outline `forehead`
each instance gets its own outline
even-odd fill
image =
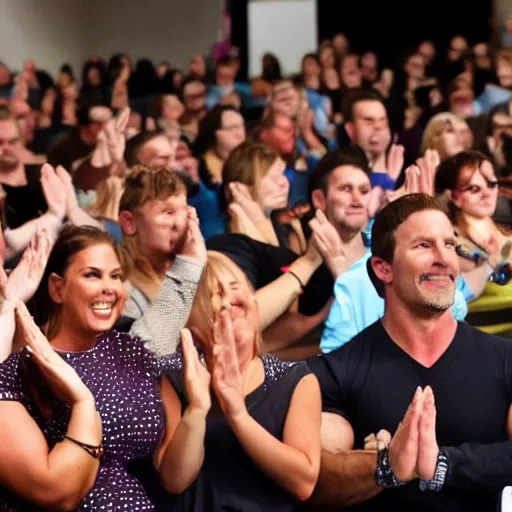
[[[485,183],[486,179],[495,179],[495,174],[494,169],[492,165],[489,161],[484,161],[478,166],[467,166],[460,170],[460,183],[464,185],[465,184],[480,184]]]
[[[195,82],[190,82],[186,84],[183,91],[185,95],[191,95],[203,92],[205,88],[205,87],[202,83],[198,81],[193,81]]]
[[[358,117],[387,117],[387,113],[385,107],[381,102],[374,100],[365,100],[357,102],[354,106],[354,115]]]
[[[8,119],[0,121],[0,136],[6,139],[15,138],[19,136],[19,132],[18,127],[16,123],[13,119]]]
[[[73,258],[71,265],[78,267],[85,267],[89,266],[98,268],[119,267],[120,263],[116,253],[112,246],[106,243],[100,243],[85,248],[77,253]]]
[[[397,245],[401,242],[406,243],[411,240],[420,237],[430,238],[443,237],[454,237],[454,229],[452,224],[446,214],[439,210],[429,209],[413,213],[397,228],[395,235]]]
[[[179,194],[169,196],[165,199],[152,199],[146,202],[143,207],[143,210],[150,212],[158,211],[167,208],[179,209],[187,205],[186,193],[177,193]]]
[[[346,185],[359,186],[366,185],[370,186],[370,180],[367,174],[359,168],[351,165],[344,165],[336,168],[332,171],[329,177],[328,184],[334,187],[342,185]]]
[[[293,121],[287,116],[283,114],[277,114],[274,118],[274,126],[287,127],[285,128],[293,127]]]
[[[242,116],[238,113],[234,111],[230,110],[229,110],[222,113],[221,122],[223,125],[227,125],[241,122],[243,120]]]
[[[155,137],[149,141],[144,145],[142,149],[148,153],[157,153],[161,155],[164,154],[170,154],[174,148],[168,138],[164,135],[160,135]]]
[[[466,43],[465,39],[459,36],[457,36],[452,39],[451,44],[452,48],[456,48],[463,49],[466,47]]]

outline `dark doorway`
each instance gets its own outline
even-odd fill
[[[440,52],[444,52],[451,37],[456,34],[462,34],[472,43],[490,40],[492,31],[490,21],[492,14],[492,0],[479,0],[473,3],[466,0],[429,0],[425,2],[393,0],[387,2],[348,0],[350,1],[330,0],[317,0],[319,39],[331,38],[337,31],[346,33],[355,52],[376,51],[388,65],[392,65],[394,60],[402,56],[424,39],[432,39],[438,47]]]
[[[471,43],[490,40],[492,31],[490,21],[492,14],[492,0],[480,0],[473,2],[466,0],[429,0],[425,2],[394,0],[384,2],[373,0],[317,0],[319,41],[331,37],[338,32],[345,32],[351,41],[353,49],[358,52],[373,50],[379,54],[382,64],[393,65],[410,49],[423,39],[431,39],[439,46],[439,51],[444,52],[450,37],[458,33],[467,37]],[[239,79],[247,79],[247,22],[248,0],[232,0],[230,4],[232,20],[232,41],[240,50],[242,65]]]

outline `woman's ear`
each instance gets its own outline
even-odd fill
[[[48,284],[48,289],[49,295],[52,301],[58,304],[62,304],[64,300],[63,299],[63,291],[64,279],[60,276],[53,272],[49,277]]]
[[[131,236],[135,235],[137,231],[136,221],[134,215],[131,211],[125,211],[120,212],[119,217],[119,224],[121,228],[124,235]]]

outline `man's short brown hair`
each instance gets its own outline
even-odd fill
[[[372,238],[371,243],[372,257],[377,257],[392,264],[396,244],[395,234],[397,230],[412,214],[426,210],[436,210],[440,211],[448,216],[448,210],[445,204],[438,198],[424,194],[408,194],[392,202],[376,215],[372,231]],[[377,277],[371,266],[371,257],[368,261],[367,268],[371,279],[380,297],[384,297],[384,287],[381,281]]]

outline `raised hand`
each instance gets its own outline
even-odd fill
[[[126,145],[125,133],[129,120],[131,112],[129,108],[126,108],[121,111],[117,117],[110,120],[105,125],[104,130],[106,135],[107,145],[112,161],[116,163],[124,162],[124,153]]]
[[[27,302],[34,294],[42,278],[48,259],[52,245],[52,241],[47,232],[43,230],[38,230],[35,234],[25,250],[19,263],[11,273],[4,286],[4,296],[6,300],[16,303],[19,301]],[[4,276],[6,274],[2,271]]]
[[[40,178],[41,185],[48,207],[48,211],[52,213],[60,219],[63,219],[66,213],[67,199],[66,192],[63,187],[61,181],[57,176],[53,167],[48,164],[44,164],[41,169],[41,180]]]
[[[198,353],[194,345],[191,333],[188,329],[181,330],[181,343],[183,352],[185,371],[184,379],[185,381],[185,390],[189,403],[189,407],[199,410],[205,413],[209,411],[211,406],[210,387],[210,375],[199,359]]]
[[[389,445],[389,457],[392,470],[396,478],[401,482],[407,482],[417,477],[417,466],[419,447],[419,424],[423,409],[424,396],[422,388],[418,388],[415,393],[412,400]]]
[[[439,451],[436,435],[436,410],[434,396],[431,386],[427,386],[424,391],[422,413],[419,424],[419,443],[418,454],[417,471],[419,478],[427,480],[433,479],[435,473]]]
[[[438,157],[436,158],[435,154],[425,154],[425,156],[420,158],[416,160],[416,166],[420,169],[419,186],[419,192],[433,196],[435,193],[435,176],[437,169],[436,160],[438,163]]]
[[[389,177],[395,181],[397,180],[402,170],[404,163],[404,153],[405,149],[403,145],[393,143],[390,147],[387,157],[387,169]]]
[[[342,273],[347,270],[347,260],[342,240],[334,227],[328,220],[324,213],[320,210],[317,210],[314,218],[308,223],[312,230],[312,238],[335,280]]]
[[[202,267],[206,263],[207,257],[207,251],[204,239],[199,228],[199,220],[195,208],[188,206],[187,230],[184,242],[180,251],[178,254],[188,256],[194,258]]]
[[[256,225],[265,219],[265,214],[262,208],[253,198],[248,187],[242,183],[236,182],[231,182],[229,185],[229,189],[235,203],[239,205],[244,211],[250,220]]]
[[[94,400],[92,393],[85,385],[72,367],[65,362],[52,348],[48,341],[34,322],[24,303],[19,302],[16,308],[16,326],[19,333],[34,361],[38,366],[42,374],[52,391],[56,396],[70,405],[76,404],[80,402]]]
[[[405,174],[405,180],[403,185],[398,189],[394,191],[387,193],[387,199],[389,203],[405,195],[414,193],[418,193],[420,190],[420,169],[415,165],[411,165],[406,169]]]
[[[242,379],[240,371],[234,335],[232,322],[230,314],[230,308],[225,304],[223,304],[214,323],[213,332],[212,368],[211,372],[213,389],[216,395],[222,410],[227,420],[233,419],[247,412]]]
[[[377,186],[372,188],[369,194],[370,195],[367,208],[368,214],[369,219],[373,218],[376,214],[386,203],[386,195],[384,190],[379,186]]]
[[[72,183],[71,175],[61,166],[57,166],[55,171],[57,176],[60,180],[63,188],[66,194],[66,215],[69,217],[70,212],[80,207],[79,206],[78,201],[74,187]]]

